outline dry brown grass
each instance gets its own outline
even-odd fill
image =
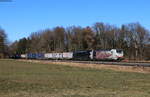
[[[90,64],[73,63],[57,62],[30,60],[0,60],[0,97],[149,97],[150,93],[150,77],[148,72],[148,74],[142,73],[127,72],[117,72],[119,71],[123,71],[122,68],[129,69],[126,67],[112,65]],[[132,67],[133,70],[137,69],[138,71],[137,67]],[[77,67],[81,67],[82,68],[77,68]],[[93,69],[93,68],[97,68],[98,69]]]
[[[131,72],[146,73],[150,73],[150,67],[136,66],[124,66],[114,65],[106,64],[108,65],[104,64],[90,64],[80,63],[66,62],[56,62],[58,61],[54,62],[47,61],[33,60],[18,60],[20,61],[33,62],[37,63],[52,64],[62,65],[69,66],[77,67],[88,68],[103,69],[109,69],[117,71]]]

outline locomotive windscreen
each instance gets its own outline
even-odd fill
[[[122,50],[116,50],[117,53],[122,53],[124,51]]]

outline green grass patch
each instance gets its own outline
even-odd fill
[[[86,68],[79,68],[75,67],[65,66],[50,64],[45,64],[35,63],[23,62],[12,60],[0,60],[0,97],[150,97],[150,74],[137,73],[119,72],[111,70],[101,70]]]

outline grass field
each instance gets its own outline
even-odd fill
[[[150,74],[138,73],[118,72],[120,71],[107,70],[103,69],[99,70],[97,69],[83,68],[74,67],[49,64],[33,63],[16,61],[14,60],[0,60],[0,97],[150,97]]]

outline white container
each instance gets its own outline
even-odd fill
[[[21,54],[21,58],[23,59],[27,58],[27,55],[25,54]]]
[[[63,53],[52,53],[53,59],[62,59],[63,57]]]
[[[73,57],[73,52],[64,52],[63,55],[63,59],[72,59]]]
[[[52,59],[53,57],[52,53],[45,53],[44,56],[46,59]]]

